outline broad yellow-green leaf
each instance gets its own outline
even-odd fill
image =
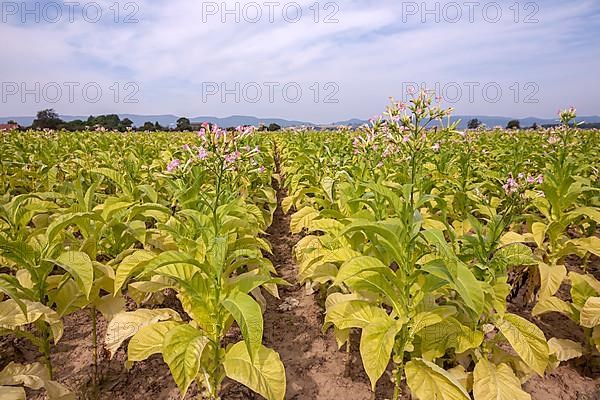
[[[110,294],[97,299],[94,303],[95,307],[100,311],[106,320],[109,321],[117,314],[123,311],[126,303],[124,297],[119,296],[115,297]]]
[[[571,359],[581,357],[583,354],[583,346],[579,343],[566,339],[561,339],[551,338],[548,342],[550,353],[555,355],[557,360],[561,362],[567,361]]]
[[[40,303],[23,300],[22,303],[27,307],[27,313],[24,314],[18,304],[14,300],[11,299],[0,302],[0,328],[5,328],[11,330],[27,325],[31,324],[41,319],[49,324],[53,337],[55,343],[59,341],[62,336],[64,328],[63,323],[59,316],[55,311]]]
[[[568,242],[576,246],[586,252],[592,253],[598,257],[600,257],[600,238],[594,236],[586,238],[582,238],[571,240]]]
[[[523,235],[519,234],[515,232],[509,231],[501,237],[500,242],[501,245],[504,246],[515,243],[525,243],[529,240]]]
[[[405,372],[408,385],[413,396],[419,400],[470,400],[469,395],[464,387],[449,373],[435,364],[425,360],[417,358],[410,361],[406,364]]]
[[[164,338],[168,332],[181,324],[180,322],[174,321],[164,321],[143,327],[132,337],[128,345],[128,361],[133,362],[142,361],[154,354],[161,353],[163,348]]]
[[[144,267],[145,263],[156,257],[155,254],[145,250],[140,250],[124,258],[118,266],[115,274],[114,291],[115,296],[118,293],[125,282],[129,277],[137,272],[140,272]]]
[[[592,328],[596,326],[600,325],[600,297],[589,297],[581,310],[580,319],[580,323],[582,327],[588,328]]]
[[[508,313],[496,323],[497,327],[523,361],[531,368],[541,376],[543,376],[549,360],[549,349],[543,332],[535,325],[523,318],[516,315]]]
[[[360,344],[360,351],[361,357],[365,370],[371,381],[372,390],[375,390],[376,384],[386,369],[390,359],[394,344],[395,336],[402,329],[403,323],[386,316],[386,318],[373,321],[362,330]]]
[[[531,396],[521,389],[521,383],[510,367],[506,364],[495,365],[487,360],[481,359],[477,364],[474,371],[474,383],[473,392],[475,400],[531,400]]]
[[[169,320],[179,321],[181,319],[176,311],[169,309],[139,309],[132,312],[121,312],[115,315],[108,325],[105,340],[105,346],[112,357],[124,341],[128,339],[134,335],[142,328],[160,321]]]
[[[566,315],[572,319],[576,321],[575,312],[572,306],[568,303],[556,297],[552,296],[541,300],[535,305],[532,311],[532,315],[536,316],[541,315],[545,313],[552,312],[557,312],[562,313]]]
[[[577,307],[582,308],[589,297],[596,297],[600,296],[600,282],[598,281],[592,276],[588,274],[581,274],[570,272],[568,277],[571,282],[571,295],[573,302]]]
[[[23,385],[29,388],[36,390],[43,388],[46,380],[49,380],[49,375],[47,370],[41,363],[25,364],[21,364],[10,362],[0,373],[0,385]]]
[[[75,311],[85,308],[89,303],[79,286],[77,285],[73,279],[69,279],[65,284],[63,284],[54,297],[54,301],[56,305],[56,309],[60,317],[63,317]]]
[[[532,249],[521,243],[514,243],[503,247],[496,252],[493,259],[496,265],[504,269],[505,270],[510,267],[535,264],[532,255]]]
[[[540,274],[541,284],[539,295],[539,300],[552,296],[557,292],[567,275],[567,271],[564,265],[558,265],[550,266],[542,262],[538,262],[538,269]]]
[[[164,360],[167,364],[175,381],[179,388],[183,398],[187,392],[190,384],[192,383],[199,371],[202,354],[206,346],[210,341],[200,330],[196,329],[189,325],[180,325],[170,330],[165,336],[162,351]]]
[[[375,306],[368,302],[356,300],[333,304],[333,305],[327,309],[324,327],[327,327],[330,323],[340,329],[363,328],[373,321],[380,319],[384,319],[389,316],[382,308]]]
[[[49,400],[76,400],[75,393],[71,392],[68,388],[61,384],[57,382],[53,381],[45,381],[45,387]]]
[[[538,248],[541,248],[543,244],[547,227],[544,223],[538,222],[534,222],[531,227],[533,236]]]
[[[24,389],[20,387],[0,386],[0,398],[3,400],[26,400],[26,393]]]
[[[469,393],[472,389],[472,372],[467,372],[463,366],[460,364],[446,371],[453,376]]]
[[[462,298],[466,306],[474,312],[478,316],[483,312],[484,302],[484,294],[482,284],[475,276],[468,266],[458,260],[434,260],[423,266],[423,270],[435,276],[448,282],[451,286]]]
[[[246,346],[243,342],[238,342],[229,348],[225,356],[224,365],[225,371],[227,376],[232,379],[243,384],[264,397],[268,400],[284,400],[286,389],[286,380],[284,366],[276,352],[266,347],[261,346],[255,358],[251,358]]]
[[[308,228],[310,224],[315,218],[319,216],[318,211],[311,207],[304,207],[292,215],[290,225],[291,232],[294,234],[300,233],[304,228]]]
[[[232,293],[224,300],[222,304],[233,316],[241,330],[250,354],[254,356],[261,346],[263,333],[263,319],[261,307],[251,296],[241,292],[237,291]]]
[[[71,274],[81,288],[87,299],[89,299],[94,277],[94,270],[92,262],[90,258],[86,253],[75,251],[70,251],[62,254],[54,261],[70,274]]]
[[[456,314],[456,308],[449,306],[439,306],[434,309],[430,311],[427,311],[416,314],[412,319],[412,323],[411,334],[414,335],[416,334],[426,327],[434,325],[440,323],[450,316]]]

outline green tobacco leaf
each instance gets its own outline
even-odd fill
[[[589,297],[581,310],[580,318],[580,322],[582,327],[589,328],[593,328],[600,325],[600,297]]]
[[[0,386],[0,398],[4,400],[26,400],[26,393],[24,389],[20,387]]]
[[[496,323],[497,327],[523,361],[536,372],[541,376],[543,376],[549,360],[549,349],[543,332],[535,325],[523,318],[516,315],[508,313]]]
[[[124,341],[128,339],[134,335],[142,328],[160,321],[171,320],[180,321],[181,319],[176,311],[169,309],[139,309],[132,312],[121,312],[115,315],[108,325],[105,341],[105,346],[112,357]]]
[[[408,362],[405,370],[407,382],[413,396],[419,400],[470,400],[469,395],[464,387],[449,373],[435,364],[425,360],[416,358]]]
[[[572,306],[568,303],[556,297],[552,296],[540,300],[534,307],[532,311],[532,316],[538,316],[550,312],[557,312],[562,313],[566,315],[573,320],[577,320],[576,316],[575,311]]]
[[[584,351],[583,346],[579,343],[566,339],[561,339],[553,338],[548,341],[550,351],[550,355],[551,354],[555,355],[557,360],[561,362],[567,361],[574,358],[578,358],[582,356]]]
[[[300,233],[304,228],[308,228],[310,224],[315,218],[319,216],[319,212],[311,207],[304,207],[292,215],[290,225],[291,232],[294,234]]]
[[[86,253],[75,251],[70,251],[62,254],[55,260],[55,263],[59,265],[69,273],[77,282],[87,299],[89,298],[94,278],[94,268],[91,259]]]
[[[0,328],[12,330],[31,324],[41,319],[49,324],[55,344],[59,341],[62,336],[64,329],[63,323],[58,313],[46,306],[40,303],[23,300],[23,304],[27,307],[27,312],[24,314],[18,304],[14,300],[11,299],[0,302]]]
[[[539,292],[539,298],[542,299],[552,296],[557,292],[567,275],[567,271],[564,265],[558,265],[550,266],[542,262],[538,262],[538,269],[540,274],[541,286]]]
[[[496,252],[492,261],[496,263],[504,269],[511,267],[525,265],[530,265],[535,264],[532,255],[532,250],[524,244],[519,243],[515,243],[505,246]]]
[[[44,382],[50,379],[46,367],[40,363],[26,364],[21,364],[10,362],[0,373],[0,385],[23,385],[34,390],[38,390],[44,387]]]
[[[284,400],[286,389],[286,379],[284,366],[276,352],[268,348],[261,346],[255,358],[251,358],[246,346],[243,342],[238,342],[229,348],[225,356],[224,365],[226,375],[230,378],[248,387],[268,400]]]
[[[434,325],[443,322],[447,318],[456,314],[456,308],[449,306],[439,306],[434,309],[430,311],[426,311],[416,314],[412,319],[411,335],[415,335],[416,334],[426,327]]]
[[[146,326],[140,329],[131,339],[128,346],[128,361],[133,362],[142,361],[154,354],[161,353],[163,348],[164,339],[168,332],[181,324],[180,322],[172,321],[165,321]]]
[[[596,297],[600,296],[600,282],[598,281],[592,276],[588,274],[579,274],[572,272],[568,276],[572,284],[571,287],[571,295],[573,302],[577,307],[582,308],[589,297]]]
[[[457,293],[461,296],[467,307],[473,311],[478,316],[482,313],[485,301],[484,293],[482,285],[477,279],[471,270],[463,263],[457,260],[448,260],[447,263],[442,260],[438,259],[425,264],[422,268],[422,270],[448,282]]]
[[[94,212],[81,212],[79,213],[72,213],[61,215],[49,225],[46,231],[46,235],[48,240],[48,244],[51,244],[56,239],[57,235],[70,225],[75,224],[81,223],[85,223],[89,224],[90,221],[95,220],[93,221],[103,222],[102,217],[98,214]]]
[[[371,381],[372,390],[374,391],[377,382],[385,371],[389,362],[393,348],[396,334],[402,329],[403,323],[388,317],[387,318],[373,321],[362,330],[360,345],[360,353],[365,370]]]
[[[248,349],[249,354],[253,357],[257,353],[261,346],[263,333],[263,319],[261,307],[253,298],[246,294],[236,291],[231,294],[223,301],[223,305],[233,316],[241,330]]]
[[[334,304],[327,308],[327,310],[324,327],[326,327],[330,324],[334,325],[339,329],[360,328],[364,328],[373,321],[384,319],[388,317],[387,313],[382,308],[375,306],[368,302],[357,300],[353,300]]]
[[[534,223],[533,223],[531,228],[533,236],[538,248],[542,248],[542,247],[544,240],[547,227],[546,225],[540,222],[536,222]]]
[[[124,258],[118,266],[116,271],[114,285],[114,294],[119,293],[121,288],[128,278],[137,272],[140,272],[144,267],[145,264],[157,256],[153,253],[145,250],[140,250]]]
[[[85,296],[78,285],[73,279],[69,279],[65,284],[63,284],[54,297],[54,301],[56,305],[56,309],[61,318],[75,311],[85,308],[89,303]]]
[[[179,388],[183,398],[187,392],[189,386],[197,376],[200,368],[200,361],[205,347],[210,342],[209,338],[203,335],[201,331],[186,324],[171,329],[165,336],[162,351],[164,360],[168,365],[172,375],[176,383]]]
[[[476,400],[531,400],[531,396],[521,389],[521,383],[510,367],[506,364],[501,364],[497,366],[485,359],[481,359],[477,364],[474,371],[474,382],[473,393]]]

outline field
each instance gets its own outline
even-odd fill
[[[531,130],[456,130],[432,96],[419,92],[408,104],[392,103],[380,119],[358,130],[257,132],[249,126],[227,131],[207,124],[197,133],[141,133],[37,131],[0,133],[0,399],[260,399],[290,399],[597,400],[600,395],[600,131],[577,129],[575,109],[563,111],[559,128]]]

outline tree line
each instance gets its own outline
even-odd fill
[[[123,132],[132,130],[141,131],[191,131],[195,129],[197,124],[192,124],[188,118],[182,117],[177,120],[175,127],[166,127],[161,125],[158,121],[154,122],[148,121],[139,127],[135,127],[133,122],[128,118],[120,119],[119,115],[113,114],[94,116],[90,116],[85,120],[78,119],[70,121],[64,121],[54,109],[46,109],[38,112],[31,126],[27,127],[20,127],[24,130],[29,129],[43,130],[44,129],[76,131],[81,131],[93,129],[102,129],[112,131],[119,131]],[[259,130],[270,131],[276,131],[282,129],[279,125],[273,123],[267,126],[265,125],[260,125]],[[16,121],[8,121],[8,124],[16,124]]]

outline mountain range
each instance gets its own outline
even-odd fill
[[[224,127],[233,127],[243,125],[252,125],[257,126],[261,123],[267,125],[274,123],[282,127],[305,126],[319,126],[323,127],[344,125],[356,127],[369,122],[358,118],[333,122],[329,124],[318,124],[306,121],[289,120],[280,118],[260,118],[252,116],[233,115],[228,117],[222,118],[210,116],[201,116],[190,118],[190,121],[196,123],[204,121]],[[510,120],[517,119],[521,122],[521,127],[528,127],[534,124],[543,125],[556,124],[558,120],[532,117],[520,118],[493,116],[469,115],[451,117],[453,121],[460,120],[459,129],[466,129],[468,122],[472,119],[477,119],[482,123],[489,127],[493,127],[498,126],[505,127]],[[157,122],[162,126],[174,126],[179,117],[170,114],[160,115],[118,114],[121,119],[129,118],[133,122],[135,126],[142,126],[146,121]],[[30,126],[36,117],[28,116],[15,117],[8,116],[6,117],[0,117],[0,123],[5,123],[10,120],[14,120],[19,124],[23,126]],[[600,116],[583,116],[576,119],[588,123],[600,123]],[[88,116],[61,115],[60,117],[65,121],[70,121],[78,119],[83,120],[87,120]]]

